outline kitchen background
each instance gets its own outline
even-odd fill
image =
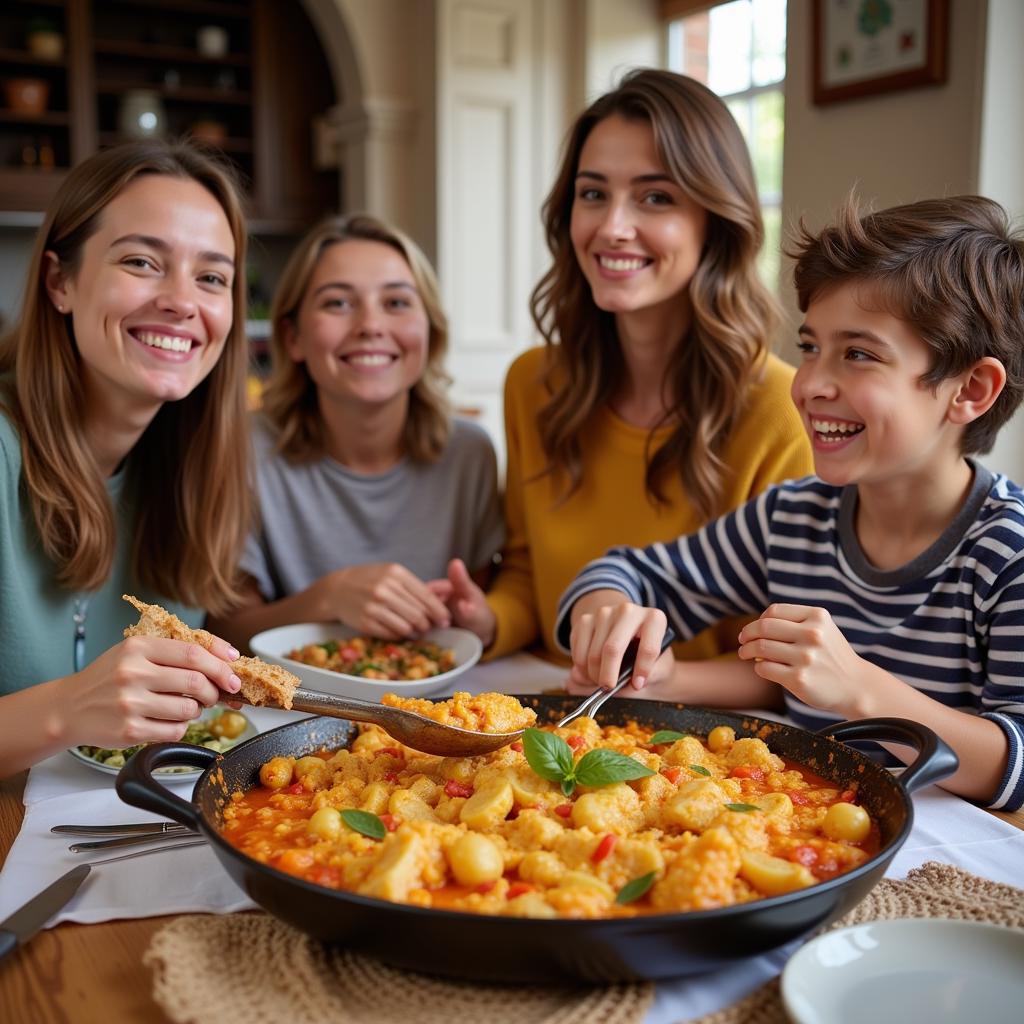
[[[762,269],[791,314],[778,350],[792,360],[796,311],[778,241],[799,218],[820,225],[852,188],[879,207],[935,195],[981,192],[1024,216],[1024,61],[1024,4],[1017,0],[883,0],[896,14],[913,5],[946,22],[943,82],[816,105],[812,97],[815,4],[858,5],[858,0],[541,0],[5,0],[0,7],[0,317],[13,318],[34,230],[66,167],[131,133],[192,134],[224,150],[248,181],[252,231],[250,336],[259,359],[267,304],[287,252],[305,228],[326,212],[366,209],[393,220],[413,235],[437,265],[452,329],[450,360],[457,406],[485,423],[501,449],[501,387],[505,368],[518,351],[537,341],[528,313],[528,293],[547,265],[538,212],[554,173],[563,133],[577,111],[633,65],[660,65],[688,71],[727,96],[752,145],[771,241]],[[985,462],[1024,482],[1024,416],[1017,417]]]

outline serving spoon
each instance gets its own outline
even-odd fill
[[[418,713],[372,702],[309,690],[299,687],[292,696],[292,710],[330,717],[375,724],[403,745],[428,754],[456,757],[470,757],[489,753],[519,739],[526,729],[498,733],[481,732],[443,724]],[[631,677],[637,651],[635,639],[624,653],[620,675],[616,685],[611,690],[598,690],[584,699],[580,705],[557,723],[557,728],[582,715],[594,713],[603,703],[622,689]],[[675,637],[673,631],[667,628],[661,650],[665,650]],[[232,700],[240,700],[236,693]]]

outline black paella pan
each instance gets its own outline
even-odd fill
[[[800,764],[844,789],[856,781],[859,801],[880,825],[880,851],[857,869],[817,885],[780,896],[713,910],[598,920],[511,918],[423,908],[383,901],[315,885],[262,864],[231,846],[218,832],[223,807],[230,793],[257,785],[260,766],[274,756],[299,756],[347,745],[358,733],[352,724],[338,719],[310,718],[261,734],[223,754],[185,744],[149,745],[133,757],[117,777],[117,791],[124,802],[166,816],[202,834],[234,881],[261,907],[304,932],[406,969],[470,979],[515,982],[563,981],[571,978],[594,982],[658,979],[707,971],[778,946],[814,930],[852,908],[875,885],[910,832],[914,818],[910,793],[957,770],[956,754],[926,727],[900,719],[873,719],[834,725],[823,735],[753,717],[644,700],[618,699],[603,707],[599,720],[608,725],[634,720],[654,729],[669,729],[704,736],[716,725],[731,725],[738,737],[762,737],[774,753]],[[840,741],[894,741],[916,748],[919,756],[900,778]],[[189,803],[172,793],[151,776],[154,769],[172,764],[205,768]],[[543,696],[519,698],[537,710],[539,721],[554,721],[576,705],[576,698]]]

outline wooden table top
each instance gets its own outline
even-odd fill
[[[172,917],[158,917],[84,925],[64,923],[40,933],[23,949],[15,951],[0,964],[0,1020],[14,1024],[64,1024],[81,1021],[118,1021],[133,1024],[171,1024],[167,1017],[151,998],[151,976],[140,960],[154,933]],[[28,773],[0,782],[0,864],[18,835],[23,815],[22,794]],[[1024,810],[1008,814],[992,812],[1024,831]]]

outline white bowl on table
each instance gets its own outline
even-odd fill
[[[456,679],[479,661],[483,646],[475,634],[467,630],[453,627],[433,629],[417,638],[454,651],[455,667],[443,673],[423,679],[411,680],[387,680],[371,679],[312,666],[287,657],[287,653],[305,645],[333,640],[340,643],[364,633],[338,623],[305,623],[279,627],[264,631],[252,637],[249,644],[253,653],[264,660],[281,666],[298,675],[305,689],[376,702],[388,691],[411,697],[436,696],[452,692]]]
[[[781,978],[781,997],[793,1024],[888,1024],[1016,1024],[1024,1018],[1024,932],[987,923],[937,918],[878,920],[827,932],[803,946],[788,962]]]

